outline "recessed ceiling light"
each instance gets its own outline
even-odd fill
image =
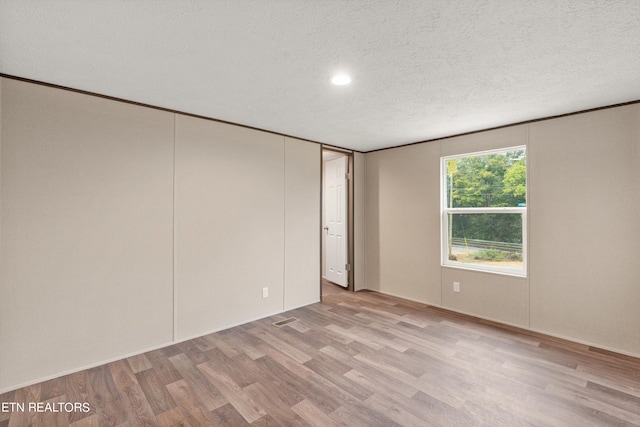
[[[335,85],[346,85],[350,83],[351,82],[351,78],[347,75],[334,75],[336,76],[332,77],[331,82]]]

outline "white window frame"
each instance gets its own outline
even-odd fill
[[[441,266],[447,267],[521,277],[527,277],[528,242],[527,235],[528,180],[528,162],[525,162],[527,170],[527,206],[521,207],[486,207],[452,208],[447,207],[448,196],[447,181],[447,161],[451,160],[522,150],[526,151],[526,146],[516,146],[510,147],[441,157],[440,176],[441,186]],[[496,213],[502,213],[521,214],[522,224],[522,253],[523,265],[522,269],[511,269],[504,267],[481,264],[465,263],[452,260],[449,259],[449,218],[450,214],[484,214]]]

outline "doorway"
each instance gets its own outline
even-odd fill
[[[352,291],[354,289],[353,262],[353,153],[324,147],[322,151],[322,233],[321,267],[322,279]]]

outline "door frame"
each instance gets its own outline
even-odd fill
[[[321,272],[319,280],[320,286],[320,299],[322,302],[322,279],[324,274],[323,265],[323,260],[325,256],[323,241],[323,231],[325,211],[324,200],[324,165],[323,152],[328,151],[343,154],[347,159],[347,172],[349,175],[347,182],[347,220],[346,224],[347,228],[347,261],[350,266],[348,273],[348,282],[347,291],[354,292],[355,276],[354,260],[355,262],[354,249],[354,173],[354,155],[353,151],[347,150],[332,146],[322,145],[320,158],[321,166],[321,182],[320,219],[320,270]]]

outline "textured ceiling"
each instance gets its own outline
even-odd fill
[[[430,0],[357,0],[222,0],[202,1],[117,0],[61,1],[0,0],[0,73],[12,75],[228,121],[347,148],[366,151],[640,99],[640,0]],[[328,79],[339,70],[352,75],[352,85],[342,87],[333,86]]]

